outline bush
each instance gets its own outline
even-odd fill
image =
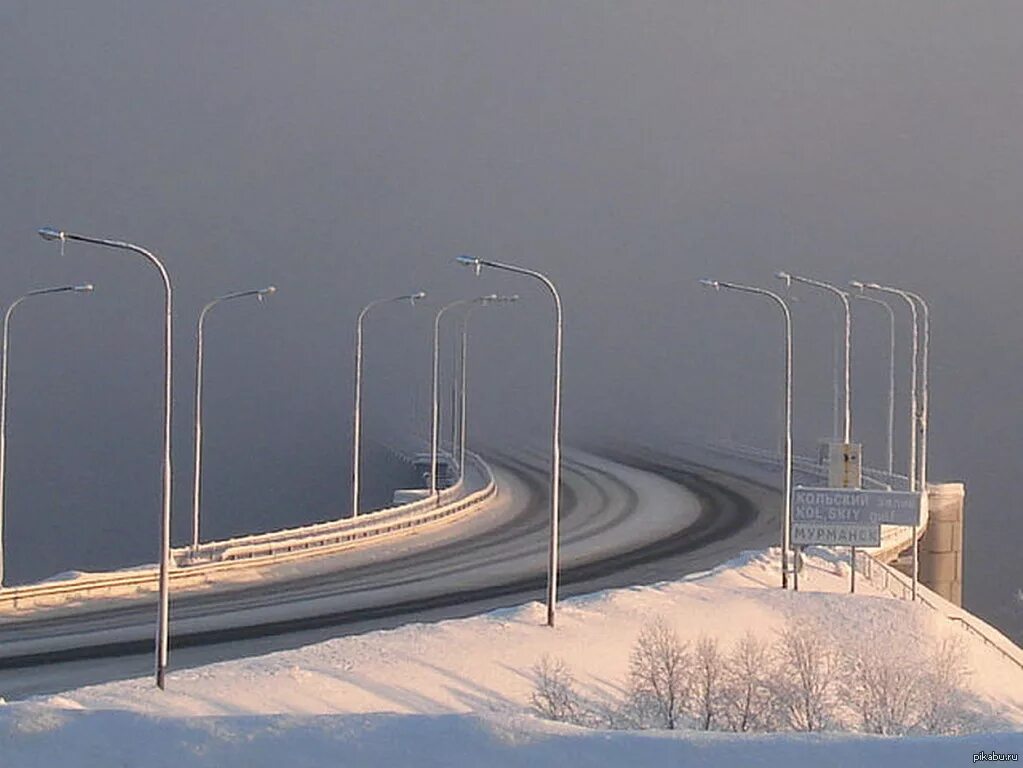
[[[557,721],[576,722],[580,711],[578,697],[574,690],[574,680],[566,665],[562,659],[545,655],[533,666],[534,689],[531,695],[531,703],[538,713],[545,718]]]
[[[961,637],[949,635],[932,647],[925,663],[926,667],[921,682],[919,727],[931,733],[952,734],[963,732],[968,723],[969,712],[966,703],[965,681],[969,674],[965,644]]]
[[[721,714],[724,722],[729,729],[738,732],[770,729],[772,724],[772,692],[770,684],[772,678],[771,661],[767,644],[751,633],[747,633],[736,644],[726,659],[722,676]]]
[[[659,726],[674,730],[679,724],[690,694],[690,660],[686,644],[682,643],[675,632],[661,619],[656,619],[641,630],[630,657],[629,684],[630,711],[639,727]]]
[[[772,688],[781,719],[796,731],[817,731],[826,729],[832,722],[835,706],[834,688],[839,658],[831,639],[822,626],[811,622],[801,623],[790,622],[779,634],[779,642],[774,656]]]
[[[908,650],[893,631],[874,631],[846,645],[843,652],[841,681],[839,687],[844,701],[854,713],[864,731],[881,735],[903,735],[915,727],[919,719],[923,685],[925,660],[916,659],[912,649]]]
[[[693,656],[693,686],[692,711],[701,730],[711,730],[719,716],[721,707],[722,683],[724,660],[720,651],[718,640],[707,636],[703,636],[698,640]]]

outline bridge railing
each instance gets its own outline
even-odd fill
[[[185,547],[172,550],[171,584],[177,587],[205,584],[224,571],[267,566],[308,557],[331,554],[445,520],[450,522],[496,496],[497,488],[492,470],[478,455],[468,454],[484,480],[480,488],[462,497],[464,486],[459,482],[432,497],[349,518],[203,544],[200,556]],[[64,603],[68,601],[95,597],[132,595],[155,590],[157,585],[157,569],[154,564],[111,572],[82,574],[73,579],[48,581],[0,589],[0,609]]]
[[[995,628],[969,612],[949,602],[918,582],[916,601],[944,616],[965,631],[980,639],[1014,665],[1023,670],[1023,650]],[[857,567],[860,573],[878,588],[904,600],[909,600],[912,596],[912,586],[910,578],[895,568],[867,552],[857,551]]]

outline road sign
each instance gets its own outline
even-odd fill
[[[797,487],[793,490],[792,507],[792,523],[843,524],[874,525],[882,523],[900,525],[919,525],[923,494],[913,492],[835,488]]]
[[[792,525],[791,542],[796,545],[806,545],[810,544],[840,546],[875,547],[880,545],[880,524],[819,523],[794,521]]]

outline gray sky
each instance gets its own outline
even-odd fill
[[[773,445],[778,429],[779,326],[773,309],[744,297],[708,294],[695,281],[704,275],[768,285],[779,268],[841,283],[855,277],[906,285],[930,298],[934,312],[931,475],[968,482],[967,602],[1004,622],[1011,612],[1023,523],[1009,499],[1023,444],[1017,414],[1021,325],[1016,311],[1023,183],[1023,87],[1019,78],[1023,9],[1016,2],[607,2],[143,3],[6,1],[0,6],[0,298],[6,303],[29,288],[82,280],[96,282],[96,295],[48,297],[19,308],[12,333],[8,540],[11,575],[151,559],[159,506],[160,282],[149,266],[127,255],[70,245],[64,255],[32,234],[42,224],[136,240],[164,256],[176,289],[176,539],[187,535],[194,318],[206,299],[227,291],[276,283],[281,291],[270,301],[220,307],[208,326],[206,503],[210,517],[231,531],[330,516],[347,503],[352,320],[366,300],[423,288],[445,299],[494,290],[523,294],[522,304],[478,315],[474,336],[474,434],[493,443],[546,440],[550,308],[542,292],[511,277],[477,279],[449,264],[451,255],[467,252],[544,269],[562,286],[566,307],[566,427],[576,442],[606,433],[662,445],[697,432]],[[367,338],[368,431],[382,438],[425,424],[428,312],[392,307],[375,317]],[[831,302],[801,290],[796,310],[796,444],[805,451],[831,431]],[[883,462],[885,327],[881,313],[860,306],[855,328],[854,430],[870,463]]]

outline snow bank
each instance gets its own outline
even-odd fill
[[[807,561],[799,594],[779,589],[777,551],[748,552],[727,565],[674,582],[602,592],[562,602],[556,630],[544,626],[544,608],[537,602],[468,619],[422,624],[342,638],[299,649],[171,673],[166,693],[157,692],[148,678],[108,684],[0,707],[0,765],[12,768],[41,765],[77,765],[89,768],[111,765],[348,765],[527,766],[565,764],[584,766],[739,765],[757,766],[899,764],[925,766],[970,764],[978,751],[1023,754],[1023,671],[930,609],[882,596],[864,582],[860,595],[848,596],[847,565],[821,550]],[[687,641],[709,633],[727,645],[750,630],[771,642],[785,622],[825,622],[836,635],[867,635],[874,627],[902,626],[899,640],[917,648],[955,632],[967,643],[970,702],[985,733],[957,737],[885,738],[848,734],[801,735],[797,734],[747,735],[586,730],[542,721],[529,714],[533,664],[545,653],[564,658],[586,696],[613,699],[624,687],[630,650],[642,625],[660,615]]]
[[[806,765],[859,768],[865,765],[898,765],[910,768],[971,765],[976,752],[1020,753],[1023,749],[1023,735],[997,734],[974,737],[892,739],[846,735],[733,737],[720,734],[597,732],[521,718],[509,720],[453,715],[431,716],[386,715],[234,717],[158,719],[125,712],[64,710],[38,714],[36,721],[0,722],[3,766],[150,766],[154,768],[218,768],[234,765],[250,768],[293,768],[409,766],[436,766],[440,768],[529,768],[570,765],[580,768],[619,766],[739,766],[755,768],[789,768]]]

